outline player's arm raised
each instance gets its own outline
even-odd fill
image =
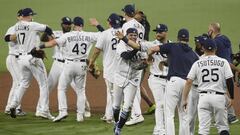
[[[131,40],[130,40],[125,36],[124,36],[122,32],[118,31],[117,33],[116,31],[116,36],[121,40],[122,40],[127,44],[134,49],[139,50],[141,49],[141,46],[137,43]]]

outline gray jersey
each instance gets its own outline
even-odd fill
[[[192,80],[194,80],[196,79],[198,83],[199,83],[198,88],[200,91],[215,91],[219,92],[226,93],[226,90],[224,85],[226,81],[226,79],[233,77],[233,73],[232,72],[229,63],[225,60],[215,55],[213,56],[204,56],[200,59],[194,63],[187,77],[188,78]]]

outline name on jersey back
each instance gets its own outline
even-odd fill
[[[211,66],[218,66],[223,67],[224,65],[224,61],[222,60],[204,60],[197,62],[198,66],[198,67]]]
[[[29,25],[17,25],[17,27],[15,27],[15,29],[16,31],[23,30],[29,31]]]
[[[79,41],[85,41],[90,42],[91,41],[90,38],[91,40],[90,36],[87,36],[81,35],[79,36],[73,36],[67,37],[68,42],[71,42],[76,41],[74,42]]]

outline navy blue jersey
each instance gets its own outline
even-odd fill
[[[188,45],[181,43],[166,43],[168,44],[161,45],[160,48],[160,53],[165,54],[167,54],[169,66],[168,77],[169,80],[172,76],[176,76],[179,77],[185,80],[190,70],[193,63],[198,60],[198,57],[196,53]]]
[[[229,39],[224,35],[217,35],[214,39],[215,43],[216,41],[217,48],[216,55],[227,60],[230,63],[232,63],[231,55],[232,53],[231,43]]]

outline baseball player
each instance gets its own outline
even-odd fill
[[[240,69],[233,65],[231,57],[232,51],[231,43],[228,37],[224,35],[221,34],[221,28],[219,23],[211,23],[208,28],[208,33],[209,37],[213,39],[216,43],[217,46],[216,55],[227,60],[230,64],[232,70],[235,71],[240,72]],[[235,114],[235,111],[232,105],[229,109],[228,107],[228,119],[229,123],[236,123],[238,120]]]
[[[37,58],[32,56],[30,52],[35,46],[39,46],[40,42],[40,38],[38,32],[45,32],[50,36],[53,34],[51,29],[47,26],[36,22],[32,22],[33,16],[35,14],[31,8],[26,8],[22,10],[22,17],[21,21],[17,22],[14,27],[15,31],[14,35],[16,35],[16,39],[17,43],[19,46],[19,58],[18,62],[20,66],[21,79],[20,82],[19,86],[16,90],[16,95],[14,95],[14,99],[11,103],[10,108],[11,113],[11,117],[15,118],[16,116],[16,107],[21,103],[22,97],[29,86],[30,81],[33,75],[37,81],[39,85],[40,90],[39,103],[41,107],[41,109],[35,111],[39,112],[39,116],[45,118],[49,119],[53,119],[49,111],[49,96],[47,78],[47,74],[45,66],[42,60],[43,59]]]
[[[117,60],[116,68],[114,76],[114,94],[113,111],[115,123],[114,129],[115,135],[120,135],[122,129],[129,116],[133,102],[134,99],[141,79],[141,70],[137,70],[134,68],[136,64],[138,64],[142,59],[141,53],[137,50],[132,49],[131,47],[126,44],[126,40],[132,40],[133,42],[137,42],[138,33],[136,28],[129,28],[126,32],[126,37],[122,39],[118,45],[117,44],[116,57],[116,62]],[[120,108],[122,101],[123,99],[122,113],[121,111],[120,118],[119,119]]]
[[[6,114],[10,114],[10,104],[12,101],[14,97],[14,92],[17,88],[18,84],[19,84],[20,76],[19,66],[17,62],[19,55],[19,51],[18,53],[19,47],[16,43],[11,41],[12,42],[8,42],[9,41],[8,38],[11,36],[9,35],[13,35],[15,30],[14,31],[14,26],[11,26],[7,31],[5,35],[5,39],[8,44],[9,50],[9,54],[6,59],[6,64],[7,68],[11,75],[13,80],[11,89],[10,90],[8,99],[7,104],[5,108],[5,112]],[[27,114],[21,109],[21,105],[19,105],[16,109],[16,115],[21,116],[23,116]],[[22,9],[20,9],[17,13],[17,20],[20,21],[21,19]]]
[[[183,105],[186,109],[188,94],[193,81],[195,80],[199,83],[198,88],[200,92],[198,108],[199,125],[199,129],[198,133],[201,135],[207,135],[209,134],[212,112],[215,116],[215,119],[217,128],[220,135],[229,135],[229,128],[227,118],[226,99],[225,97],[226,89],[224,85],[227,84],[227,85],[231,99],[229,104],[230,106],[233,99],[234,89],[233,74],[230,67],[228,61],[215,55],[217,47],[215,42],[211,39],[207,39],[203,42],[204,54],[206,55],[194,63],[187,77],[188,78],[186,82],[183,94]]]
[[[67,117],[68,116],[67,107],[66,91],[69,84],[70,84],[73,80],[76,86],[74,87],[77,94],[77,121],[80,122],[84,121],[83,114],[84,114],[85,100],[85,79],[87,68],[87,58],[90,51],[89,48],[91,48],[92,44],[97,41],[97,39],[99,35],[99,33],[87,32],[83,31],[84,21],[81,17],[75,17],[73,21],[74,26],[72,31],[64,34],[60,37],[58,39],[54,39],[40,46],[39,45],[39,49],[47,48],[56,46],[57,45],[61,47],[65,47],[66,50],[64,51],[65,59],[64,67],[62,72],[60,76],[58,87],[58,97],[59,111],[59,115],[52,121],[54,122],[58,122]]]
[[[50,92],[54,89],[57,84],[59,80],[59,78],[63,70],[64,62],[65,64],[64,53],[65,49],[64,47],[56,46],[54,48],[53,58],[54,60],[50,71],[48,77],[48,84],[49,92]],[[53,31],[55,38],[59,38],[60,37],[65,33],[70,32],[72,27],[72,22],[71,18],[67,17],[63,17],[61,20],[61,26],[62,30],[60,31]],[[90,117],[91,115],[90,111],[90,107],[89,103],[86,98],[85,106],[85,110],[84,115],[86,117]],[[43,34],[42,39],[44,42],[48,41],[48,38],[46,34]],[[71,88],[72,87],[74,91],[75,89],[75,85],[73,81],[71,84]],[[85,89],[85,84],[84,87]],[[86,82],[86,79],[85,80]],[[36,114],[37,116],[37,113]]]
[[[122,10],[124,13],[123,17],[125,18],[126,22],[125,22],[122,27],[123,33],[125,36],[126,34],[127,29],[132,28],[133,28],[137,29],[138,33],[138,35],[137,42],[142,41],[144,40],[145,28],[141,25],[143,24],[139,23],[135,18],[134,20],[135,12],[135,7],[132,5],[126,5]],[[141,97],[140,92],[140,84],[138,87],[138,90],[135,98],[134,101],[130,120],[125,124],[128,125],[133,125],[144,121],[144,117],[142,115],[140,104]],[[144,59],[143,57],[142,59]]]
[[[105,80],[106,85],[107,89],[107,101],[106,105],[105,114],[102,119],[108,123],[111,123],[113,119],[112,105],[113,97],[113,92],[114,78],[113,74],[116,67],[115,63],[115,59],[117,44],[119,43],[119,39],[115,36],[115,33],[120,30],[121,27],[120,22],[120,18],[117,14],[113,13],[109,16],[108,20],[110,28],[102,32],[100,37],[99,37],[97,42],[95,46],[94,53],[91,58],[89,64],[89,66],[90,70],[93,66],[95,61],[99,55],[102,50],[103,54],[103,68],[104,72],[103,77]]]
[[[163,54],[167,54],[169,67],[169,71],[167,77],[168,80],[165,93],[165,122],[166,134],[169,135],[175,135],[174,118],[175,110],[176,106],[178,107],[179,119],[179,134],[182,135],[188,135],[189,133],[189,126],[188,122],[187,113],[183,110],[181,106],[182,104],[182,92],[186,79],[188,73],[193,63],[197,60],[198,60],[198,56],[197,56],[188,45],[189,37],[189,33],[187,29],[180,29],[178,32],[178,42],[174,43],[170,43],[159,46],[156,46],[149,49],[149,61],[153,60],[152,59],[152,55],[156,52],[159,52]]]

